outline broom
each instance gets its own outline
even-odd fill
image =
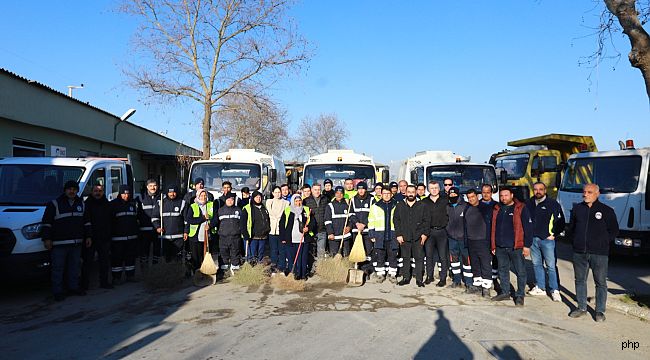
[[[208,249],[208,229],[207,226],[205,230],[204,253],[204,258],[199,271],[206,275],[215,275],[217,272],[217,268],[214,262],[213,258]]]

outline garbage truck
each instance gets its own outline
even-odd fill
[[[570,212],[574,204],[583,201],[582,192],[585,184],[594,183],[598,185],[601,193],[599,200],[614,209],[619,225],[619,233],[610,247],[610,252],[620,254],[631,255],[650,254],[650,147],[635,149],[633,140],[628,140],[624,143],[619,141],[620,150],[593,152],[585,152],[572,155],[568,159],[566,169],[559,190],[557,200],[570,221]]]
[[[323,183],[325,179],[329,179],[333,181],[333,186],[343,186],[345,179],[349,178],[353,180],[356,187],[357,182],[365,181],[371,188],[376,181],[377,177],[377,170],[372,157],[356,153],[352,150],[344,149],[330,149],[328,152],[312,156],[309,159],[304,165],[302,176],[296,173],[292,181],[298,181],[300,185],[307,184]],[[388,169],[383,169],[381,173],[382,182],[389,178],[389,173]]]
[[[491,155],[489,163],[495,166],[500,185],[506,185],[513,189],[515,197],[523,201],[533,195],[533,183],[540,181],[546,184],[548,197],[556,198],[564,167],[570,155],[583,151],[594,152],[598,150],[592,136],[561,134],[552,133],[508,142],[507,145],[515,148],[500,151]]]

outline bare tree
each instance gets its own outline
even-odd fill
[[[230,94],[224,98],[223,106],[219,109],[213,122],[213,147],[218,151],[223,151],[232,148],[251,148],[267,154],[281,155],[288,143],[287,138],[288,123],[285,112],[277,107],[273,102],[266,98],[260,96],[252,97]]]
[[[646,91],[647,95],[650,101],[650,36],[643,26],[645,25],[650,18],[650,0],[603,0],[605,7],[600,16],[600,26],[596,29],[597,39],[597,49],[591,56],[587,57],[587,63],[597,63],[604,58],[619,58],[620,54],[613,45],[611,46],[615,53],[613,56],[607,53],[608,43],[611,42],[613,34],[617,33],[622,30],[629,40],[631,47],[628,57],[631,66],[640,70],[645,83]],[[594,0],[599,2],[602,0]]]
[[[291,142],[296,146],[292,149],[297,158],[304,158],[308,156],[327,152],[328,149],[339,149],[343,147],[348,136],[348,131],[345,123],[339,119],[338,114],[333,113],[329,114],[322,114],[315,118],[307,116],[301,120],[297,138]]]
[[[197,101],[202,108],[202,142],[203,158],[210,158],[211,120],[225,96],[232,94],[253,97],[257,94],[239,94],[238,89],[250,88],[265,89],[279,77],[289,72],[297,72],[311,57],[306,40],[297,34],[296,27],[286,11],[292,6],[293,0],[122,0],[121,10],[143,20],[134,37],[133,48],[141,63],[126,70],[132,85],[161,100],[172,98]]]

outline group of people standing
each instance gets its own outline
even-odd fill
[[[63,195],[47,204],[42,223],[42,239],[52,254],[52,283],[55,300],[64,300],[66,286],[69,294],[84,295],[89,282],[90,261],[98,254],[100,287],[109,288],[121,283],[123,273],[127,281],[134,281],[136,258],[140,257],[141,265],[146,267],[153,252],[152,263],[188,259],[188,275],[200,268],[206,249],[218,253],[219,270],[225,275],[235,273],[243,261],[261,262],[268,250],[271,270],[304,279],[312,275],[316,259],[338,254],[349,255],[354,239],[360,233],[367,257],[359,266],[375,282],[389,281],[400,286],[408,285],[414,276],[418,288],[433,283],[435,266],[439,268],[437,287],[447,286],[447,279],[451,278],[450,286],[499,301],[510,299],[510,271],[517,276],[514,304],[523,307],[527,281],[524,258],[532,257],[536,286],[527,293],[531,295],[550,295],[553,301],[561,301],[556,270],[555,240],[563,230],[573,239],[575,277],[578,306],[570,315],[578,318],[586,313],[586,281],[588,269],[592,268],[596,285],[596,321],[604,321],[608,246],[618,232],[617,220],[612,209],[598,201],[599,190],[596,184],[585,184],[582,203],[574,205],[567,229],[562,209],[556,201],[546,196],[546,185],[540,182],[534,184],[534,196],[525,202],[515,199],[511,190],[505,186],[499,193],[499,202],[493,200],[492,185],[483,185],[480,192],[472,188],[462,194],[451,178],[444,179],[442,189],[438,182],[410,186],[405,180],[387,185],[376,183],[371,194],[366,183],[346,179],[343,186],[334,187],[330,179],[322,184],[305,185],[293,196],[286,184],[272,189],[272,198],[265,200],[259,191],[242,191],[242,198],[237,197],[228,181],[222,183],[223,195],[217,199],[205,189],[203,179],[196,178],[192,189],[182,199],[177,185],[166,186],[161,196],[156,180],[148,180],[143,198],[134,200],[129,186],[121,185],[117,199],[108,202],[101,184],[95,185],[90,196],[85,201],[78,197],[78,183],[67,181]],[[84,258],[80,284],[78,280],[80,257]]]

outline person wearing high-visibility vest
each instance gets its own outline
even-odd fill
[[[300,195],[294,194],[291,199],[290,206],[285,209],[280,221],[280,235],[281,243],[286,247],[288,260],[286,269],[284,269],[285,275],[293,272],[296,280],[305,280],[308,274],[307,267],[310,242],[316,228],[316,225],[309,208],[302,205],[302,199]]]
[[[382,189],[382,200],[372,205],[368,220],[369,236],[374,245],[374,251],[373,264],[375,271],[374,280],[379,283],[383,282],[388,274],[388,278],[391,283],[396,284],[397,268],[397,260],[398,244],[396,239],[395,226],[393,220],[397,202],[393,197],[389,187]]]
[[[264,255],[265,249],[269,234],[271,230],[269,212],[262,202],[262,194],[258,191],[254,191],[250,198],[251,202],[243,207],[242,218],[242,223],[246,225],[246,230],[242,233],[246,246],[248,246],[247,257],[247,261],[253,264],[262,261]]]
[[[353,198],[357,194],[357,190],[354,189],[354,183],[353,179],[349,178],[346,178],[344,182],[344,186],[345,190],[344,197],[347,201]]]
[[[188,235],[189,246],[191,257],[191,263],[193,271],[198,270],[203,262],[204,254],[205,230],[207,228],[209,233],[214,233],[217,226],[217,219],[215,216],[214,202],[208,200],[208,192],[204,189],[197,189],[195,200],[189,207],[185,215],[185,231]]]

